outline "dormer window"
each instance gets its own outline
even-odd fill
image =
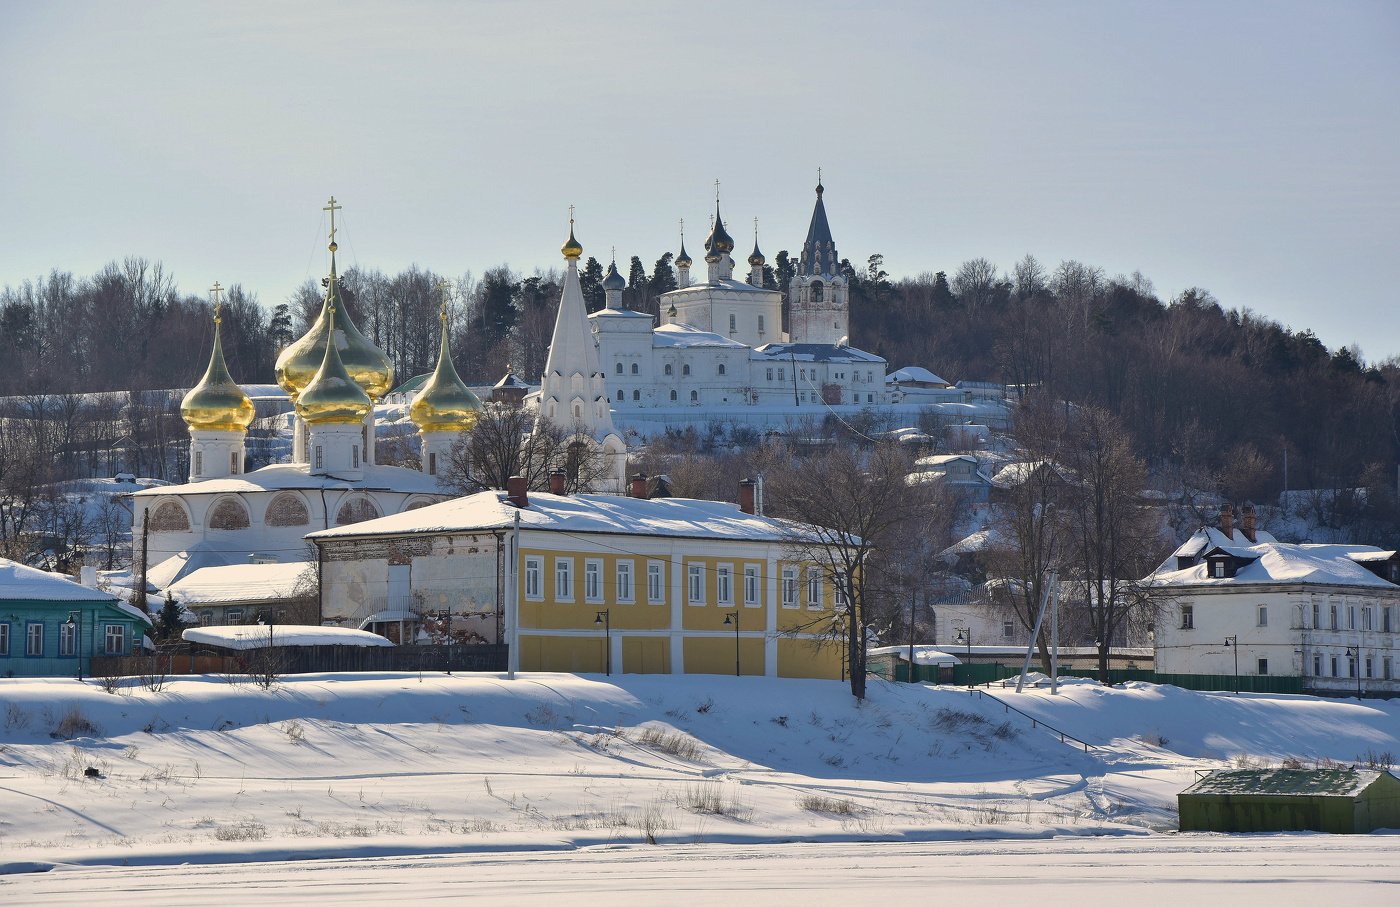
[[[1220,579],[1226,578],[1227,565],[1225,559],[1214,559],[1209,562],[1210,577]]]

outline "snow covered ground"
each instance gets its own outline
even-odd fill
[[[536,882],[534,904],[558,896],[560,879],[577,874],[599,892],[657,887],[671,893],[761,888],[824,892],[865,890],[885,865],[901,885],[969,884],[993,877],[1010,888],[1069,877],[1107,886],[1125,884],[1112,867],[1128,866],[1132,880],[1186,886],[1191,879],[1299,878],[1320,886],[1396,877],[1396,838],[1337,839],[1307,835],[1240,838],[1173,834],[1176,796],[1202,770],[1238,760],[1329,759],[1345,762],[1400,750],[1400,704],[1190,692],[1138,683],[1110,691],[1088,681],[1069,682],[1060,696],[992,688],[988,693],[872,681],[870,699],[859,707],[839,682],[755,678],[642,676],[374,674],[289,676],[271,689],[211,677],[176,680],[159,692],[56,679],[0,679],[0,873],[0,896],[13,903],[57,902],[102,892],[261,887],[277,901],[308,892],[348,899],[419,897],[419,876],[500,893],[519,878]],[[1091,744],[1090,752],[1004,707],[1003,700]],[[861,873],[838,872],[853,847]],[[56,866],[60,871],[35,876],[18,872]],[[729,878],[707,867],[733,864]]]

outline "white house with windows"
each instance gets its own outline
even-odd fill
[[[1155,628],[1155,659],[1157,672],[1228,675],[1238,670],[1241,675],[1301,676],[1312,691],[1354,696],[1359,684],[1365,694],[1400,693],[1396,641],[1400,609],[1400,555],[1365,545],[1287,544],[1253,528],[1253,508],[1246,504],[1242,528],[1233,528],[1228,508],[1221,528],[1203,527],[1174,552],[1148,579],[1168,593]]]

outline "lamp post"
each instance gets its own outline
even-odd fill
[[[967,628],[958,628],[954,639],[954,643],[965,644],[967,653],[966,658],[968,686],[970,690],[973,686],[973,681],[971,668],[970,645],[970,630]]]
[[[731,618],[734,629],[736,650],[736,677],[741,676],[740,663],[740,642],[739,611],[726,612],[724,625],[727,626],[731,625]]]
[[[610,620],[610,611],[605,609],[597,612],[595,620],[595,626],[603,626],[605,631],[605,663],[607,676],[610,676],[611,670]]]
[[[82,627],[82,614],[81,610],[69,612],[66,626],[74,632],[75,648],[77,659],[77,680],[82,681],[82,653],[81,649]]]
[[[1351,661],[1357,681],[1357,686],[1358,702],[1360,702],[1363,696],[1362,691],[1361,656],[1359,643],[1355,649],[1348,647],[1346,650],[1346,655]]]
[[[1225,637],[1225,647],[1234,649],[1234,694],[1239,696],[1239,679],[1238,656],[1238,641],[1236,635]]]

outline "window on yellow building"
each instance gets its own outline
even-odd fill
[[[761,603],[760,598],[760,581],[761,571],[759,565],[750,564],[744,567],[744,605],[749,606],[757,606]]]
[[[527,557],[525,561],[524,594],[525,598],[531,600],[539,600],[543,599],[542,588],[542,557]]]
[[[733,605],[733,570],[732,565],[725,564],[717,567],[716,572],[716,582],[717,604],[723,606]]]
[[[807,571],[807,608],[818,609],[822,606],[822,586],[821,569],[817,567],[809,567]]]
[[[601,576],[602,572],[602,561],[594,559],[588,559],[585,563],[585,601],[596,603],[603,601]]]
[[[634,601],[633,582],[633,562],[629,560],[619,560],[617,564],[616,597],[618,602],[630,603]]]
[[[661,562],[649,560],[648,565],[647,585],[648,602],[654,604],[665,604],[665,565]]]
[[[705,589],[703,565],[691,564],[688,568],[688,599],[690,603],[703,605],[705,601],[704,596]]]
[[[782,607],[793,608],[798,607],[798,569],[794,566],[784,566],[782,570]]]
[[[556,586],[555,599],[562,601],[573,601],[572,570],[573,558],[556,558],[555,562],[556,568],[555,572]]]

